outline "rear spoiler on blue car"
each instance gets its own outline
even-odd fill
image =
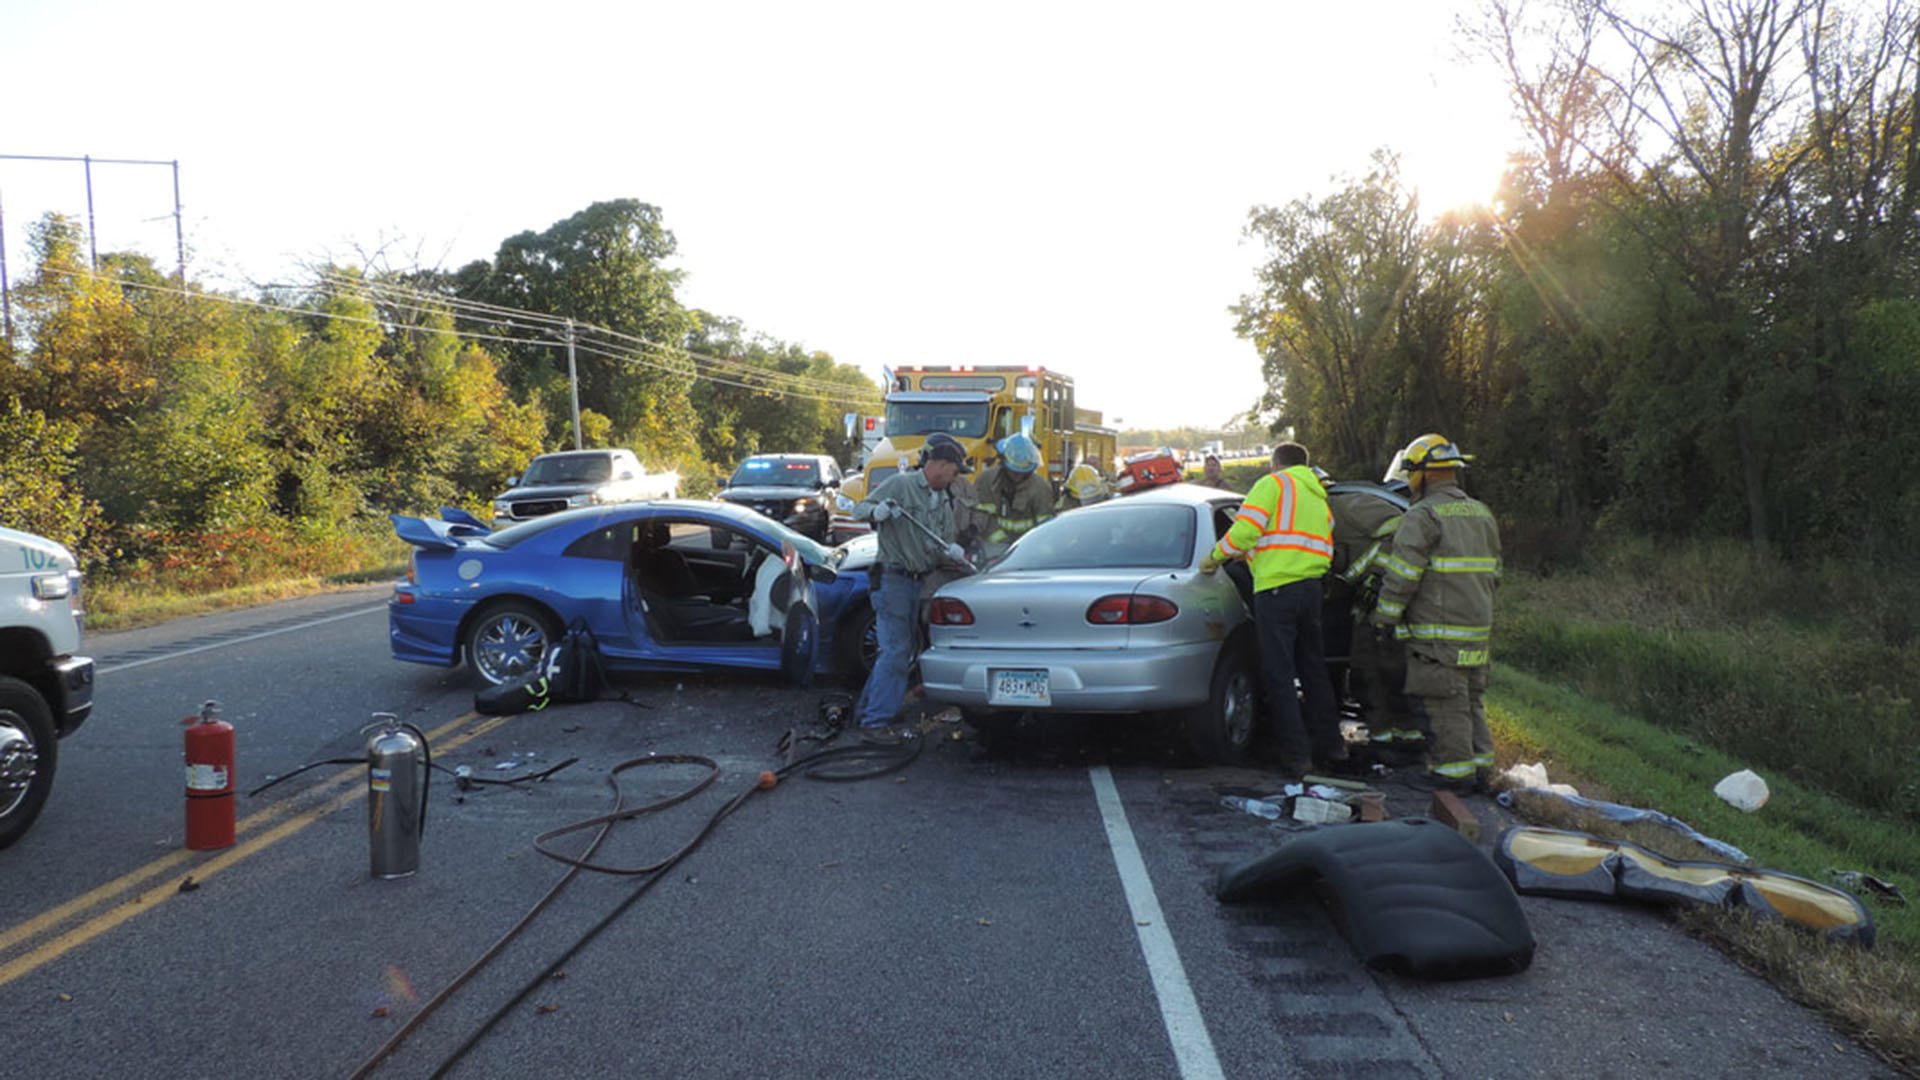
[[[427,549],[455,550],[466,538],[488,535],[490,530],[469,514],[455,508],[442,508],[442,520],[434,520],[396,514],[390,515],[396,534],[401,539],[414,546]]]
[[[440,511],[442,520],[456,525],[468,527],[482,534],[491,533],[491,527],[462,508],[447,506],[441,506]],[[458,535],[469,535],[465,531]]]

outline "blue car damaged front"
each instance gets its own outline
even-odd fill
[[[838,572],[848,552],[825,547],[760,515],[715,502],[660,502],[568,510],[493,533],[466,512],[444,509],[439,519],[394,515],[395,534],[412,545],[406,580],[397,583],[389,607],[391,649],[396,659],[442,666],[468,661],[485,682],[507,681],[540,662],[549,644],[577,619],[592,628],[609,669],[639,671],[781,670],[799,665],[812,674],[864,675],[859,639],[870,623],[865,572]],[[814,622],[812,634],[788,634],[789,620],[804,616]],[[792,655],[803,637],[813,654],[802,664]]]

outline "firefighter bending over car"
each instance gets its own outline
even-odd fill
[[[1055,498],[1051,483],[1039,472],[1040,450],[1031,437],[1022,432],[1004,437],[994,444],[1000,459],[983,472],[977,486],[977,502],[974,508],[980,534],[978,550],[984,562],[1002,555],[1020,536],[1055,515]]]
[[[875,589],[871,591],[879,649],[874,668],[862,692],[856,713],[862,739],[879,745],[897,744],[912,736],[895,724],[905,699],[909,669],[919,644],[919,617],[923,581],[946,563],[966,565],[964,551],[956,542],[955,512],[946,491],[966,466],[964,449],[955,441],[929,441],[921,469],[890,475],[853,507],[854,518],[872,523],[879,542]]]
[[[1424,760],[1429,735],[1413,716],[1403,692],[1406,671],[1405,648],[1390,631],[1370,625],[1392,539],[1403,512],[1370,490],[1324,478],[1334,516],[1334,557],[1327,585],[1329,611],[1348,616],[1344,627],[1330,627],[1328,631],[1348,644],[1347,684],[1350,695],[1358,702],[1372,745],[1382,760],[1391,765],[1413,765]],[[1398,455],[1387,477],[1389,484],[1405,489],[1405,477],[1393,475],[1399,468]]]
[[[1431,730],[1428,771],[1419,786],[1465,790],[1482,784],[1495,759],[1483,703],[1489,667],[1494,593],[1502,570],[1497,522],[1486,505],[1468,496],[1459,486],[1459,473],[1471,459],[1446,437],[1430,433],[1413,441],[1401,454],[1414,500],[1395,530],[1372,623],[1389,629],[1408,649],[1405,692],[1415,718]]]
[[[1275,447],[1272,456],[1273,471],[1256,482],[1241,505],[1235,521],[1201,563],[1201,571],[1211,574],[1230,559],[1246,557],[1253,575],[1255,627],[1261,674],[1284,769],[1301,774],[1311,769],[1341,773],[1349,768],[1324,655],[1322,632],[1323,579],[1333,555],[1332,518],[1324,488],[1309,466],[1307,449],[1291,441]],[[1302,693],[1296,697],[1294,682],[1297,675]]]
[[[1107,481],[1092,464],[1082,461],[1074,466],[1068,473],[1062,494],[1056,504],[1057,510],[1061,512],[1101,502],[1111,497],[1112,491]]]

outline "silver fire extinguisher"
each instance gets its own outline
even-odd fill
[[[418,870],[431,764],[426,736],[415,726],[401,722],[395,713],[375,713],[375,729],[367,744],[371,873],[374,878],[393,879],[412,875]]]

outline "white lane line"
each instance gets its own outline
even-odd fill
[[[1106,765],[1090,766],[1090,774],[1107,835],[1179,1069],[1180,1076],[1188,1080],[1218,1080],[1223,1074],[1212,1042],[1196,1002],[1114,782]]]
[[[386,604],[375,607],[355,610],[302,623],[206,644],[155,657],[150,657],[100,668],[95,675],[111,674],[145,665],[179,658],[202,652],[317,626],[341,620],[386,610]]]

